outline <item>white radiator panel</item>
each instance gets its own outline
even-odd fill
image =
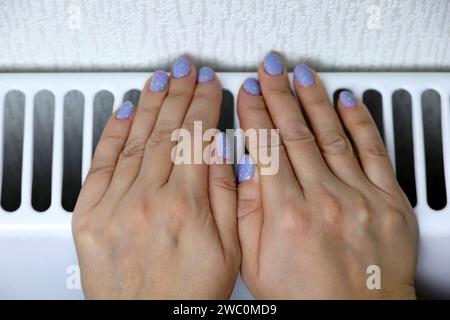
[[[24,74],[0,74],[0,140],[4,142],[4,103],[6,94],[12,90],[19,90],[25,94],[22,178],[20,208],[10,213],[0,207],[0,298],[37,298],[78,299],[84,297],[72,275],[77,273],[77,261],[70,230],[71,214],[63,209],[61,204],[63,172],[63,116],[64,98],[67,92],[78,89],[84,96],[82,173],[83,179],[88,171],[91,157],[93,125],[93,103],[96,93],[106,89],[114,96],[114,107],[119,105],[125,93],[131,89],[140,90],[149,73],[60,73]],[[450,297],[450,210],[448,204],[439,210],[431,209],[427,202],[426,171],[421,101],[421,93],[431,88],[440,95],[443,154],[446,200],[450,199],[450,105],[450,73],[321,73],[332,99],[333,92],[341,88],[350,89],[360,98],[367,89],[373,89],[381,93],[383,110],[382,115],[385,141],[391,160],[395,163],[395,146],[392,95],[397,89],[404,89],[411,95],[415,183],[417,199],[415,210],[419,221],[421,242],[418,272],[418,283],[427,289],[439,291],[442,297]],[[55,97],[53,141],[51,194],[50,208],[43,212],[37,212],[32,205],[33,147],[33,124],[34,96],[42,90],[49,90]],[[241,82],[254,73],[218,73],[224,88],[230,91],[236,99]],[[249,294],[239,281],[232,298],[250,298]],[[4,158],[3,143],[0,152],[2,163]],[[238,120],[235,112],[235,123],[238,127]]]

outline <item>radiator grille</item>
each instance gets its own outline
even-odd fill
[[[58,236],[70,239],[70,213],[73,209],[84,177],[87,173],[94,150],[108,116],[124,99],[138,104],[140,88],[149,75],[144,73],[62,73],[57,74],[0,74],[1,166],[1,178],[0,238],[37,238],[44,233],[56,232]],[[419,222],[422,238],[433,237],[450,237],[450,211],[448,206],[450,170],[450,73],[321,73],[323,79],[335,104],[339,92],[344,89],[351,90],[366,103],[385,142],[399,182],[415,209]],[[240,125],[232,106],[242,81],[253,73],[218,73],[225,91],[220,125],[222,129]]]

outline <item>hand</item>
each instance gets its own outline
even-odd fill
[[[194,121],[202,121],[203,129],[215,128],[218,123],[221,99],[221,85],[210,68],[199,69],[197,85],[197,70],[185,59],[179,59],[174,63],[171,80],[164,71],[157,71],[144,87],[138,107],[134,109],[129,103],[125,103],[109,120],[97,147],[90,171],[82,188],[73,216],[73,233],[76,244],[84,293],[87,298],[116,299],[224,299],[229,297],[234,286],[240,263],[240,252],[237,231],[235,178],[230,165],[218,164],[174,165],[171,159],[171,152],[176,143],[171,141],[171,135],[176,128],[194,129]]]
[[[262,129],[279,128],[282,144],[271,146],[271,152],[279,152],[279,172],[274,175],[261,175],[256,151],[251,155],[257,164],[253,170],[250,163],[239,165],[238,210],[238,224],[242,253],[241,273],[246,284],[256,298],[311,298],[316,299],[415,298],[414,282],[417,254],[418,231],[414,213],[406,197],[397,183],[382,140],[366,107],[348,91],[341,93],[336,113],[328,98],[327,92],[316,72],[304,65],[297,66],[294,72],[296,98],[291,93],[286,71],[277,55],[271,54],[265,58],[258,71],[261,95],[256,80],[247,80],[239,93],[238,111],[241,127],[245,130],[251,128]],[[370,290],[367,285],[367,268],[372,265],[379,266],[381,273],[381,289]],[[343,128],[345,127],[355,146],[354,151]],[[268,151],[267,143],[257,147],[263,153]]]

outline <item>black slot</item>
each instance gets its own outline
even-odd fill
[[[1,199],[1,205],[3,209],[10,212],[19,209],[21,202],[22,169],[23,147],[24,117],[25,105],[25,96],[21,91],[13,90],[7,93],[4,100],[3,137],[3,173]]]
[[[393,119],[394,125],[395,152],[396,172],[397,178],[400,185],[404,191],[413,207],[416,205],[417,201],[415,178],[415,169],[414,160],[413,139],[412,116],[412,106],[411,95],[405,90],[401,89],[394,92],[392,96]]]
[[[55,99],[53,93],[47,90],[38,92],[34,98],[33,142],[33,169],[32,192],[32,205],[34,209],[41,212],[47,210],[51,204],[52,157],[53,151],[53,138],[54,116],[54,111]]]
[[[231,92],[223,88],[222,93],[222,98],[220,114],[218,128],[220,131],[224,132],[228,129],[234,129],[234,98]]]
[[[363,98],[363,102],[367,107],[371,115],[374,120],[380,134],[384,141],[384,132],[383,119],[382,96],[378,91],[371,89],[364,91]]]
[[[141,91],[136,89],[132,89],[128,91],[124,94],[123,101],[130,101],[133,105],[134,106],[138,106],[139,101],[140,97]]]
[[[441,101],[439,93],[434,90],[426,90],[421,94],[422,113],[424,136],[425,163],[426,171],[427,201],[431,209],[439,210],[445,207],[447,202],[444,172],[443,150],[442,143],[441,112]]]
[[[66,93],[64,100],[64,145],[63,158],[64,156],[63,173],[62,205],[65,210],[69,211],[73,211],[81,188],[82,150],[83,126],[84,98],[83,94],[76,90]]]
[[[97,93],[94,98],[94,110],[93,129],[92,152],[93,157],[94,152],[103,131],[105,125],[112,113],[114,101],[114,97],[112,93],[108,91],[104,90]]]

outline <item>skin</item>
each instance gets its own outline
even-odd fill
[[[272,149],[280,152],[280,169],[277,175],[260,175],[257,168],[253,178],[239,185],[238,192],[238,224],[242,255],[241,273],[245,283],[256,298],[262,299],[415,299],[414,279],[417,256],[418,231],[415,216],[407,198],[397,183],[382,140],[366,107],[359,100],[355,108],[346,108],[339,102],[336,113],[318,76],[313,70],[315,85],[301,88],[295,81],[296,98],[291,94],[286,71],[281,75],[275,76],[268,75],[261,64],[258,71],[263,96],[251,96],[241,89],[238,100],[238,114],[242,128],[279,128],[282,143]],[[367,268],[371,265],[378,265],[381,271],[381,290],[369,290],[366,283],[368,277]],[[351,137],[355,146],[353,150],[344,128]]]
[[[296,98],[291,94],[286,72],[277,76],[267,75],[262,64],[258,71],[263,96],[251,96],[241,89],[238,99],[238,113],[242,129],[280,128],[281,144],[271,147],[280,153],[280,168],[276,175],[261,175],[257,164],[252,178],[236,187],[232,168],[228,165],[173,165],[170,154],[175,142],[169,141],[172,131],[181,127],[192,130],[194,120],[202,120],[204,129],[216,127],[218,120],[222,89],[218,80],[196,85],[196,70],[193,65],[187,78],[171,79],[168,89],[161,93],[148,92],[146,83],[138,108],[129,120],[117,120],[113,114],[106,126],[96,151],[90,172],[83,186],[73,217],[73,232],[79,260],[84,293],[87,298],[118,299],[224,299],[230,296],[239,268],[246,285],[257,299],[344,299],[415,298],[414,279],[417,256],[418,229],[414,213],[406,197],[398,185],[381,139],[366,107],[359,101],[355,108],[344,108],[339,102],[337,114],[332,106],[322,83],[314,70],[315,84],[304,89],[295,84]],[[367,289],[367,267],[377,264],[381,271],[381,290]],[[356,149],[351,148],[347,134],[351,137]]]
[[[204,130],[217,127],[219,117],[221,97],[221,86],[217,78],[209,83],[196,84],[197,71],[192,65],[190,74],[184,78],[171,79],[167,89],[160,93],[148,92],[149,80],[144,87],[138,107],[128,120],[118,120],[114,113],[107,123],[94,155],[92,166],[83,186],[73,215],[72,226],[80,266],[82,283],[85,296],[89,299],[224,299],[229,297],[234,286],[239,268],[241,256],[237,233],[236,200],[236,189],[233,171],[231,165],[173,165],[170,152],[176,143],[169,140],[174,129],[181,128],[193,130],[193,121],[202,120]]]

